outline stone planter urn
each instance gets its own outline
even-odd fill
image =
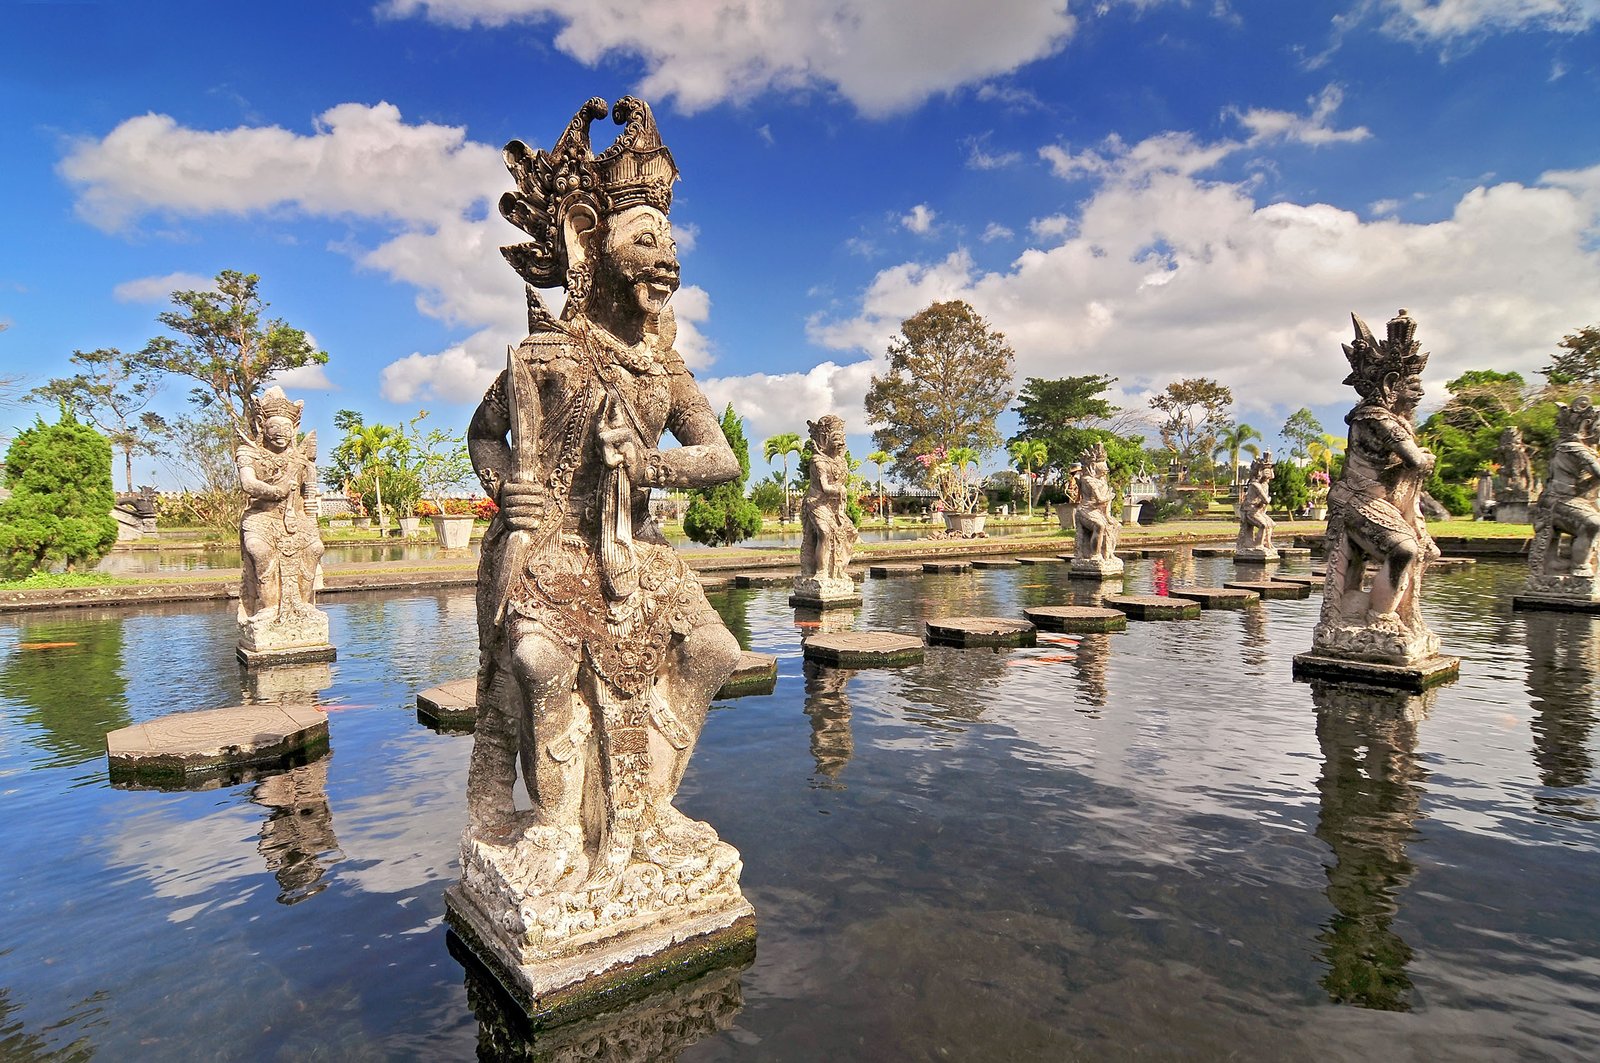
[[[959,513],[944,511],[943,516],[946,530],[954,534],[965,535],[977,535],[983,532],[987,517],[987,513]]]
[[[415,515],[398,517],[398,522],[401,535],[407,538],[415,537],[419,533],[421,518]]]
[[[333,529],[346,530],[352,528],[352,519],[348,518],[336,518],[329,521],[329,527]]]
[[[353,518],[353,527],[358,530],[363,530],[369,528],[371,524],[371,519],[367,517]]]
[[[1320,521],[1325,520],[1327,515],[1327,510],[1325,505],[1315,505],[1310,507],[1309,515],[1310,519]]]
[[[474,517],[468,513],[458,515],[439,515],[431,517],[440,547],[446,549],[464,549],[469,544]]]
[[[1140,508],[1140,504],[1135,502],[1125,502],[1122,508],[1122,523],[1131,525],[1137,523],[1139,518]]]
[[[1075,528],[1075,517],[1077,507],[1075,503],[1060,503],[1055,505],[1055,512],[1061,531],[1073,532]]]

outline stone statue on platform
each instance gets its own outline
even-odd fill
[[[1352,371],[1344,382],[1354,387],[1361,399],[1347,417],[1349,441],[1343,475],[1329,490],[1327,530],[1327,572],[1323,605],[1313,638],[1312,656],[1400,667],[1411,674],[1421,662],[1441,662],[1426,666],[1429,682],[1454,673],[1457,660],[1439,657],[1439,641],[1421,616],[1422,581],[1427,564],[1439,555],[1422,517],[1420,498],[1424,481],[1434,468],[1435,458],[1416,438],[1414,412],[1423,395],[1421,375],[1429,357],[1415,340],[1416,322],[1403,310],[1387,323],[1387,339],[1377,341],[1364,321],[1353,314],[1356,339],[1343,348]],[[1364,589],[1364,575],[1369,561],[1377,566],[1369,589]],[[1296,658],[1297,670],[1306,658]]]
[[[1273,543],[1273,530],[1276,524],[1268,513],[1271,502],[1270,485],[1274,478],[1275,467],[1270,450],[1252,460],[1249,478],[1241,491],[1237,505],[1237,511],[1240,523],[1234,556],[1236,561],[1251,562],[1264,562],[1277,560],[1280,556]]]
[[[469,766],[461,882],[447,892],[450,922],[524,1003],[681,943],[753,936],[753,910],[739,891],[740,857],[709,825],[686,817],[671,805],[715,694],[737,665],[739,646],[648,512],[651,489],[704,487],[737,478],[740,468],[715,415],[674,347],[676,328],[668,301],[680,285],[678,259],[667,214],[678,172],[645,102],[625,96],[611,112],[624,131],[598,156],[590,148],[590,124],[608,112],[604,100],[589,99],[548,153],[511,141],[504,157],[517,187],[499,200],[502,215],[532,238],[501,252],[527,283],[530,333],[514,351],[470,421],[468,448],[485,490],[501,507],[483,542],[478,587],[480,666],[475,743]],[[566,287],[561,317],[549,314],[535,288]],[[519,762],[532,808],[519,812],[513,796]],[[660,450],[663,431],[682,445]]]
[[[1104,444],[1097,441],[1084,451],[1078,475],[1078,499],[1075,517],[1075,553],[1068,574],[1089,577],[1114,577],[1123,573],[1123,561],[1115,555],[1120,529],[1119,516],[1112,511],[1116,496],[1110,482],[1109,465]]]
[[[846,509],[849,474],[843,418],[830,414],[807,423],[813,446],[806,494],[801,506],[802,539],[801,548],[801,571],[794,584],[792,604],[815,607],[831,604],[859,604],[860,598],[848,569],[859,535]]]
[[[1495,503],[1495,521],[1503,523],[1531,523],[1529,504],[1533,485],[1533,471],[1530,453],[1517,427],[1509,426],[1503,430],[1497,450],[1497,457],[1500,467]]]
[[[317,496],[315,432],[297,436],[304,402],[288,400],[281,387],[273,386],[257,400],[254,438],[241,434],[235,461],[247,501],[240,528],[242,575],[238,616],[239,632],[238,655],[246,665],[333,660],[327,616],[315,607],[315,592],[321,587],[323,546],[314,509]]]
[[[1518,606],[1527,605],[1529,597],[1563,599],[1585,604],[1600,602],[1600,582],[1596,582],[1600,551],[1600,464],[1596,448],[1600,411],[1586,395],[1569,404],[1558,404],[1558,441],[1550,460],[1550,476],[1531,518],[1536,532],[1529,555],[1530,569],[1525,594],[1517,597]]]

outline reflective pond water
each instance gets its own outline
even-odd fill
[[[716,592],[712,599],[745,645],[781,658],[775,693],[722,701],[712,714],[678,802],[740,848],[760,935],[753,965],[655,1002],[623,1032],[571,1034],[614,1039],[610,1057],[690,1060],[1433,1059],[1591,1059],[1600,1054],[1600,853],[1595,704],[1600,693],[1600,619],[1509,611],[1520,568],[1485,564],[1430,576],[1428,616],[1463,665],[1461,680],[1422,698],[1291,682],[1290,657],[1308,645],[1319,597],[1002,651],[931,648],[921,666],[844,672],[805,665],[784,589]],[[447,949],[441,892],[454,880],[469,737],[436,734],[416,722],[414,692],[473,668],[473,599],[460,593],[338,596],[327,604],[340,657],[320,678],[333,749],[323,760],[254,782],[179,793],[112,789],[105,778],[104,731],[175,710],[237,703],[248,693],[233,659],[233,618],[225,606],[0,617],[0,912],[0,1059],[457,1059],[486,1047],[544,1058],[560,1046],[520,1042]],[[1086,600],[1058,565],[868,582],[854,626],[915,631],[923,618]],[[1228,561],[1179,557],[1129,563],[1128,586],[1227,579]]]

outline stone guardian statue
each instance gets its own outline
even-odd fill
[[[502,215],[532,238],[501,252],[528,284],[529,331],[479,405],[468,428],[469,451],[484,488],[500,507],[483,542],[478,584],[480,663],[475,741],[469,764],[461,881],[446,891],[449,923],[530,1012],[556,990],[572,1001],[638,977],[637,965],[677,948],[706,953],[754,939],[753,909],[739,891],[740,857],[708,824],[688,818],[671,804],[714,696],[736,666],[740,648],[648,512],[651,489],[703,487],[738,477],[739,465],[710,406],[674,348],[675,324],[669,301],[679,286],[679,267],[668,214],[678,171],[645,102],[626,96],[610,112],[623,131],[604,153],[591,151],[590,124],[609,111],[603,99],[589,99],[548,153],[512,140],[503,153],[516,187],[499,200]],[[549,314],[535,288],[566,288],[561,317]],[[531,808],[518,810],[513,796],[520,765]],[[664,431],[682,445],[661,450]]]
[[[1273,543],[1274,522],[1268,512],[1271,502],[1270,486],[1274,478],[1275,467],[1270,451],[1258,456],[1252,461],[1249,478],[1240,493],[1237,509],[1240,524],[1235,549],[1235,560],[1248,563],[1261,563],[1278,560],[1280,556]]]
[[[1120,531],[1119,515],[1112,512],[1116,497],[1110,482],[1109,466],[1104,443],[1097,441],[1083,452],[1077,477],[1078,501],[1075,516],[1075,550],[1069,573],[1071,577],[1108,579],[1120,577],[1124,568],[1123,562],[1115,553]]]
[[[807,491],[801,506],[802,539],[801,550],[801,571],[794,584],[791,605],[807,608],[859,605],[862,600],[848,569],[859,535],[847,511],[848,463],[845,446],[845,427],[842,418],[831,414],[807,423],[813,446]]]
[[[304,402],[288,400],[281,387],[273,386],[257,402],[253,437],[241,434],[235,458],[241,486],[247,498],[240,529],[242,575],[238,614],[239,636],[236,656],[247,666],[334,660],[327,615],[315,607],[315,593],[321,587],[323,546],[313,507],[317,497],[315,432],[297,436]]]
[[[1522,438],[1520,429],[1512,425],[1503,430],[1497,451],[1497,457],[1501,467],[1494,511],[1496,522],[1526,524],[1531,522],[1530,499],[1533,486],[1533,472],[1530,452]]]
[[[1355,341],[1343,347],[1352,371],[1343,381],[1355,389],[1360,399],[1348,416],[1349,440],[1343,476],[1330,489],[1326,540],[1327,564],[1324,599],[1311,653],[1295,657],[1295,674],[1352,679],[1418,689],[1456,675],[1460,661],[1439,655],[1439,641],[1421,616],[1422,580],[1427,565],[1439,553],[1424,524],[1421,509],[1422,485],[1434,467],[1436,457],[1417,442],[1413,414],[1423,395],[1421,375],[1429,357],[1415,340],[1416,322],[1403,310],[1387,323],[1387,339],[1377,341],[1364,321],[1353,314]],[[1369,561],[1377,566],[1368,589],[1363,578]]]
[[[1600,461],[1596,447],[1600,411],[1586,395],[1569,404],[1557,404],[1558,442],[1550,458],[1548,482],[1531,515],[1535,533],[1529,556],[1529,572],[1525,591],[1513,599],[1516,608],[1549,608],[1600,613],[1600,584],[1597,580],[1597,567],[1600,563]]]

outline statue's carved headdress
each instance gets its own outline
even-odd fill
[[[826,414],[814,421],[807,420],[808,433],[815,439],[821,440],[828,437],[832,432],[844,433],[845,423],[841,417],[835,414]]]
[[[1595,407],[1590,396],[1579,396],[1571,404],[1557,403],[1557,411],[1556,422],[1560,439],[1564,441],[1584,438],[1592,435],[1600,418],[1600,408]]]
[[[1358,315],[1352,314],[1355,331],[1354,343],[1341,345],[1352,370],[1343,382],[1353,387],[1363,399],[1370,399],[1378,395],[1385,379],[1395,373],[1402,379],[1421,375],[1430,355],[1420,350],[1420,345],[1415,339],[1416,323],[1403,308],[1396,316],[1387,322],[1387,335],[1384,341],[1376,340],[1368,326]]]
[[[275,385],[267,390],[256,402],[257,416],[262,424],[272,417],[283,417],[289,419],[298,429],[301,419],[304,401],[289,400],[281,386]]]
[[[598,156],[592,153],[589,126],[609,112],[605,101],[597,96],[588,100],[569,123],[551,151],[535,150],[520,140],[509,141],[504,150],[505,163],[516,183],[516,189],[503,194],[498,205],[503,217],[533,238],[528,242],[500,248],[510,265],[534,288],[550,288],[569,284],[562,226],[569,212],[581,203],[602,218],[634,206],[649,205],[666,213],[670,209],[673,183],[680,176],[669,151],[663,144],[649,105],[629,95],[609,109],[615,122],[625,127],[613,144]]]
[[[1250,479],[1255,480],[1261,479],[1262,472],[1272,471],[1276,466],[1270,450],[1266,450],[1253,458],[1250,468]]]

